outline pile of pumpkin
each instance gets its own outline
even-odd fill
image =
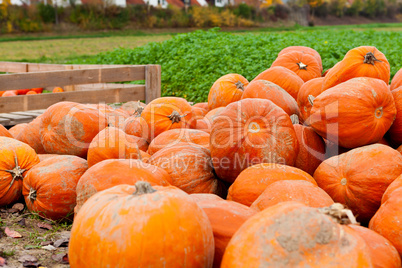
[[[218,79],[211,87],[207,103],[191,104],[184,99],[175,97],[160,97],[145,105],[141,103],[128,103],[117,109],[104,104],[97,105],[60,102],[48,108],[45,113],[30,123],[0,130],[0,206],[11,205],[23,196],[28,209],[52,220],[74,219],[69,250],[70,267],[353,267],[401,267],[402,241],[402,141],[402,69],[395,75],[390,86],[390,66],[385,56],[373,46],[351,49],[341,61],[321,76],[323,70],[320,55],[309,47],[289,47],[282,50],[273,64],[250,82],[240,74],[228,74]]]
[[[0,91],[0,97],[10,97],[20,95],[31,95],[42,94],[44,89],[45,88],[32,88],[30,89],[22,89],[16,90]],[[63,88],[59,87],[55,87],[52,89],[52,93],[57,93],[64,92]]]

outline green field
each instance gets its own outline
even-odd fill
[[[61,36],[54,39],[30,37],[30,41],[3,39],[0,43],[0,60],[23,60],[39,62],[113,64],[160,64],[162,68],[162,95],[182,96],[191,101],[206,101],[208,91],[214,81],[221,76],[228,73],[238,73],[251,80],[261,72],[270,67],[280,50],[288,46],[297,45],[309,46],[317,50],[322,58],[324,70],[329,68],[342,59],[346,52],[355,47],[365,45],[375,46],[386,55],[391,66],[391,75],[395,74],[402,66],[400,59],[402,58],[402,24],[374,24],[372,25],[302,28],[257,29],[260,31],[250,31],[224,32],[219,29],[201,30],[183,34],[164,34],[150,35],[142,33],[121,35],[112,33],[111,36],[82,38]]]

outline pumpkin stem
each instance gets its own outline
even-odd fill
[[[380,60],[376,59],[376,57],[375,57],[373,52],[369,52],[364,56],[364,60],[363,62],[367,64],[371,64],[374,65],[376,61],[377,62],[383,62]]]
[[[334,203],[334,204],[328,207],[319,208],[318,210],[322,213],[329,216],[333,219],[340,224],[358,224],[355,217],[350,209],[346,209],[345,206],[339,203]]]
[[[308,99],[309,103],[313,106],[313,105],[315,98],[313,95],[308,95]]]
[[[28,195],[28,199],[32,202],[34,202],[36,200],[37,196],[37,191],[34,189],[32,188],[31,187]]]
[[[142,102],[138,101],[138,106],[135,111],[134,114],[137,118],[138,117],[142,115],[141,114],[144,109],[145,108],[140,105],[140,103]]]
[[[245,90],[244,89],[244,84],[240,81],[239,81],[235,83],[237,89]]]
[[[303,64],[305,63],[300,62],[298,63],[297,64],[300,70],[303,69],[303,70],[307,70],[308,65]]]
[[[179,112],[175,111],[173,111],[171,115],[168,116],[168,117],[172,122],[172,124],[177,123],[179,123],[183,117],[187,116],[187,114],[181,115],[180,116]]]
[[[132,194],[135,196],[143,195],[144,194],[148,194],[156,192],[156,191],[151,185],[149,182],[141,181],[139,181],[135,183],[136,191]]]
[[[15,165],[14,169],[10,170],[2,170],[9,173],[12,175],[12,180],[10,184],[9,189],[10,189],[15,181],[16,180],[21,179],[22,181],[23,177],[23,173],[27,170],[25,169],[21,169],[21,167],[19,165],[17,156],[15,156],[14,161],[15,161]]]
[[[290,118],[292,122],[293,125],[298,124],[300,123],[298,115],[294,114],[290,116]]]

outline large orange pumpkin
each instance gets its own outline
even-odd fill
[[[390,89],[393,90],[397,88],[402,86],[402,67],[394,76],[391,82]]]
[[[27,174],[23,182],[23,193],[28,209],[32,212],[38,213],[39,215],[52,220],[61,220],[67,218],[72,218],[74,208],[76,204],[76,188],[78,181],[88,167],[86,160],[76,156],[64,155],[52,157],[42,161],[31,169]]]
[[[280,66],[290,69],[306,82],[314,78],[321,77],[322,67],[315,57],[305,53],[297,51],[293,51],[280,55],[278,55],[277,59],[272,63],[271,67]]]
[[[286,91],[296,100],[297,98],[298,92],[304,82],[296,73],[284,67],[280,66],[276,66],[268,69],[264,71],[258,75],[252,80],[266,80],[274,83],[282,88]]]
[[[209,92],[208,99],[208,109],[211,110],[220,107],[224,107],[233,102],[240,100],[244,90],[250,82],[240,74],[228,74],[221,77],[215,81],[211,88]]]
[[[309,122],[312,128],[321,136],[343,147],[349,148],[353,148],[377,142],[381,139],[390,127],[395,118],[396,112],[395,104],[391,93],[384,82],[378,79],[363,77],[359,77],[347,81],[325,91],[315,98],[311,113]]]
[[[313,48],[302,46],[290,46],[283,49],[278,53],[278,57],[290,52],[295,51],[301,52],[312,56],[316,59],[320,66],[321,72],[323,70],[321,57],[319,53],[315,50]]]
[[[171,129],[180,128],[195,128],[196,124],[196,120],[192,120],[192,110],[190,105],[185,99],[176,97],[164,97],[153,100],[144,108],[140,116],[147,122],[149,131],[148,136],[148,142],[150,142],[156,137],[163,132]],[[127,126],[126,128],[126,134],[127,132]]]
[[[107,120],[104,114],[97,109],[85,105],[72,102],[60,102],[50,106],[44,113],[40,125],[40,135],[42,144],[46,152],[52,154],[66,154],[84,157],[86,156],[90,143],[99,132],[107,126]]]
[[[222,258],[227,245],[232,237],[245,221],[257,213],[256,211],[236,202],[224,200],[213,194],[192,194],[190,195],[193,199],[204,211],[208,217],[211,224],[214,236],[215,248],[214,262],[213,267],[215,268],[219,268],[221,263]]]
[[[241,172],[229,189],[227,199],[241,203],[245,205],[250,206],[264,191],[268,186],[275,182],[282,180],[304,180],[316,185],[315,180],[307,173],[299,169],[289,166],[271,163],[264,163],[249,167]]]
[[[383,195],[381,200],[381,204],[385,203],[394,191],[400,188],[402,188],[402,174],[396,178],[387,188]]]
[[[322,85],[324,78],[320,77],[322,78],[315,78],[310,80],[302,85],[298,93],[297,98],[297,103],[300,110],[300,112],[301,120],[307,124],[309,124],[308,121],[310,115],[310,111],[312,107],[311,99],[311,95],[314,99],[315,98],[321,93],[322,93]]]
[[[30,169],[34,166],[39,163],[39,159],[36,153],[29,145],[14,139],[0,136],[0,203],[0,207],[11,204],[19,199],[22,195],[22,188],[23,180]]]
[[[76,217],[72,227],[69,245],[69,262],[72,268],[113,267],[212,267],[214,254],[214,241],[211,225],[205,213],[187,194],[175,187],[161,187],[139,182],[136,186],[126,185],[120,185],[98,193],[86,202]]]
[[[154,139],[152,141],[149,146],[148,151],[149,154],[152,155],[164,148],[173,146],[179,143],[184,142],[197,144],[209,150],[209,145],[210,135],[204,131],[191,129],[173,129],[164,132]]]
[[[122,128],[126,134],[136,136],[141,138],[148,139],[149,133],[150,133],[149,128],[149,127],[146,121],[143,117],[135,115],[128,117],[123,124],[123,128]]]
[[[197,124],[196,128],[205,132],[210,133],[212,124],[215,119],[225,108],[226,107],[220,107],[210,111],[205,115],[203,119],[201,119],[197,120]]]
[[[42,144],[40,134],[40,126],[42,118],[42,114],[28,124],[27,124],[25,128],[21,129],[21,131],[14,138],[18,140],[28,144],[29,145],[35,150],[37,154],[45,154],[46,152]]]
[[[396,249],[389,240],[377,233],[372,230],[362,226],[354,224],[351,224],[346,226],[354,230],[357,234],[361,236],[366,243],[369,249],[373,265],[377,268],[401,268],[401,259]]]
[[[98,133],[94,138],[90,144],[87,157],[89,168],[97,163],[107,159],[123,159],[138,158],[138,150],[147,151],[148,147],[148,143],[145,139],[130,135],[126,134],[121,129],[113,127],[107,127]]]
[[[14,138],[20,133],[27,127],[28,123],[22,123],[15,125],[8,130],[9,132]]]
[[[224,254],[221,267],[226,268],[261,267],[308,267],[312,268],[331,267],[344,267],[355,268],[372,267],[370,252],[363,239],[354,231],[339,224],[316,208],[312,208],[296,202],[283,202],[266,209],[247,220],[234,235],[228,245]]]
[[[13,136],[4,126],[0,124],[0,136],[6,137],[13,138]]]
[[[295,163],[299,147],[297,140],[296,134],[289,116],[280,108],[271,101],[262,99],[245,99],[228,105],[222,113],[216,117],[212,125],[210,145],[215,170],[219,178],[229,182],[233,182],[241,171],[252,165],[260,163],[277,163],[291,165]]]
[[[194,107],[201,108],[207,110],[207,111],[209,110],[208,106],[208,102],[200,102],[202,103],[197,103],[192,106]]]
[[[314,173],[314,178],[317,182],[318,186],[325,190],[335,201],[344,204],[354,212],[360,221],[367,223],[377,210],[381,203],[381,199],[386,189],[402,172],[402,156],[400,153],[388,146],[380,144],[374,144],[354,149],[346,153],[324,160]]]
[[[384,54],[375,47],[371,46],[362,46],[349,50],[340,63],[335,65],[327,74],[323,83],[323,90],[333,87],[352,78],[361,77],[369,77],[383,80],[387,84],[389,83],[390,75],[390,65]]]
[[[299,115],[299,109],[297,103],[293,97],[287,92],[283,89],[277,85],[269,81],[263,80],[253,80],[247,87],[244,91],[241,99],[252,98],[258,98],[271,100],[275,104],[284,110],[289,116],[295,114]]]
[[[371,219],[369,224],[369,228],[381,235],[390,241],[397,250],[400,256],[402,257],[402,236],[401,227],[400,223],[402,222],[402,187],[393,192],[390,196],[380,207],[376,213]]]
[[[193,193],[211,193],[223,196],[226,192],[222,182],[215,176],[212,165],[212,161],[209,150],[202,147],[196,144],[190,143],[179,143],[173,146],[167,147],[155,153],[149,158],[148,163],[162,168],[168,172],[172,181],[172,185],[177,187],[190,194]]]
[[[391,141],[396,147],[401,145],[402,143],[402,86],[395,89],[391,92],[393,96],[393,98],[395,102],[396,111],[396,115],[395,119],[388,132],[388,137],[389,137]]]
[[[85,202],[87,200],[96,193],[120,184],[126,184],[133,185],[139,181],[144,181],[148,182],[152,185],[158,185],[167,186],[171,184],[171,179],[168,173],[164,170],[156,166],[145,163],[139,160],[130,159],[111,159],[109,160],[105,160],[96,164],[88,169],[82,176],[78,182],[76,189],[77,195],[77,204],[74,210],[76,214]]]
[[[284,179],[275,182],[267,186],[263,193],[253,202],[250,208],[261,211],[268,207],[275,205],[281,202],[292,201],[299,202],[311,207],[326,207],[331,205],[334,203],[331,197],[323,190],[316,185],[308,181],[302,180],[288,180]]]

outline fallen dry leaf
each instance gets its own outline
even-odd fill
[[[50,230],[52,229],[52,226],[50,224],[42,222],[40,222],[36,225],[40,228]]]
[[[56,254],[52,255],[52,259],[62,264],[69,264],[68,255],[67,253],[58,253],[60,254]]]
[[[18,223],[20,226],[25,227],[26,227],[26,222],[25,218],[22,218]]]
[[[24,205],[21,203],[17,203],[13,205],[12,208],[12,209],[16,209],[20,212],[24,210]]]
[[[29,261],[26,261],[23,263],[23,267],[36,268],[40,266],[40,265],[37,261],[33,262]]]
[[[13,238],[20,238],[23,236],[17,232],[12,230],[7,227],[6,227],[4,232],[5,232],[6,235]]]
[[[44,241],[39,244],[42,246],[52,245],[54,243],[51,241]]]
[[[69,239],[67,238],[64,238],[57,240],[54,242],[54,246],[58,248],[59,247],[67,247],[69,242]]]
[[[23,263],[24,262],[28,261],[29,262],[37,262],[37,258],[31,255],[25,254],[27,255],[21,255],[23,256],[19,257],[18,261]]]
[[[48,246],[43,246],[42,249],[44,249],[52,251],[56,250],[56,247],[55,247],[51,245],[46,245]]]

